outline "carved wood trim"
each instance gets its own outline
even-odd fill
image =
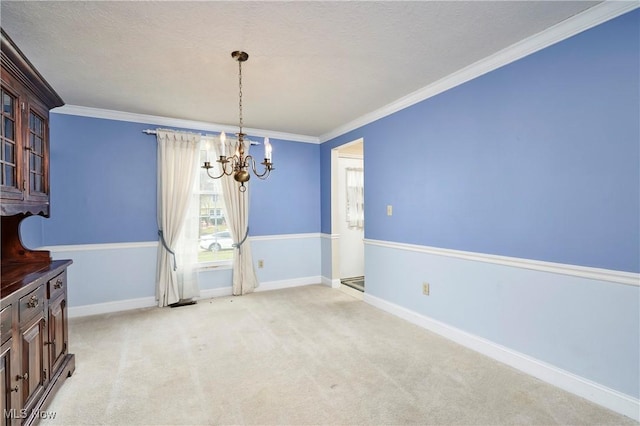
[[[49,109],[65,105],[63,100],[36,69],[6,33],[2,28],[1,33],[1,62],[3,71],[7,71],[12,74],[23,84],[27,87],[41,99]]]
[[[21,221],[29,215],[22,214],[11,216],[1,216],[1,223],[2,236],[1,243],[1,262],[3,266],[8,263],[46,263],[51,262],[50,252],[43,250],[31,250],[25,247],[22,243],[19,230]]]

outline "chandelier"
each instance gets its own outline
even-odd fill
[[[242,63],[248,60],[248,53],[240,51],[235,51],[230,55],[238,62],[239,70],[239,131],[237,134],[237,141],[234,156],[225,156],[225,146],[226,136],[223,131],[220,135],[220,140],[222,145],[218,161],[216,160],[220,165],[221,173],[217,176],[212,176],[210,171],[213,167],[209,161],[205,161],[203,167],[206,171],[208,176],[213,179],[218,179],[224,176],[233,176],[236,181],[240,183],[239,192],[246,192],[245,183],[249,181],[250,177],[249,169],[253,172],[255,176],[261,179],[266,179],[272,170],[274,170],[272,160],[272,149],[267,137],[264,138],[264,144],[265,150],[264,161],[260,164],[264,166],[264,170],[260,174],[256,169],[256,162],[251,155],[245,155],[244,140],[246,135],[243,131],[242,96]]]

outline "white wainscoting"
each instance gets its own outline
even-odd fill
[[[365,240],[366,276],[365,302],[377,307],[522,371],[619,413],[640,421],[640,402],[638,398],[640,315],[640,291],[638,274],[565,265],[381,241]],[[422,294],[422,282],[430,283],[430,292],[428,296]]]
[[[338,256],[337,249],[337,242],[339,238],[339,234],[327,234],[323,233],[321,236],[321,252],[322,262],[321,267],[322,279],[322,283],[333,288],[338,288],[340,285],[340,278],[332,278],[334,274],[333,271],[334,268],[333,261],[334,256]]]
[[[157,241],[124,243],[52,246],[41,248],[50,250],[54,259],[71,259],[75,262],[68,269],[68,288],[69,318],[157,306],[155,296],[155,285]],[[308,233],[251,237],[253,256],[260,285],[257,291],[262,291],[322,283],[321,268],[321,238],[319,233]],[[232,271],[227,265],[215,268],[207,267],[200,271],[200,282],[201,298],[207,298],[231,295]],[[258,259],[264,260],[264,268],[257,268]]]

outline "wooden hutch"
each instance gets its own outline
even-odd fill
[[[76,368],[74,355],[68,353],[67,302],[67,267],[73,262],[69,260],[52,261],[49,251],[36,251],[23,247],[19,228],[22,220],[31,215],[49,216],[50,209],[49,174],[49,109],[65,104],[2,29],[1,36],[1,81],[2,117],[0,141],[0,206],[1,226],[0,349],[0,411],[3,425],[31,425],[39,420],[41,411],[45,409],[58,389]]]

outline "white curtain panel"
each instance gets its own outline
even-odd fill
[[[239,192],[239,183],[234,180],[233,176],[222,176],[221,181],[222,191],[227,212],[226,218],[233,239],[236,244],[241,243],[239,247],[234,248],[232,294],[237,295],[242,295],[253,292],[258,285],[257,277],[253,263],[251,247],[248,235],[249,211],[249,200],[250,182],[245,183],[246,192]],[[232,156],[236,150],[236,141],[230,138],[226,140],[225,152],[226,156]],[[221,154],[221,144],[219,139],[213,144],[217,159]],[[245,140],[245,154],[249,154],[250,142]]]
[[[199,296],[197,268],[198,232],[198,196],[195,186],[199,163],[199,145],[200,135],[181,132],[158,130],[157,135],[158,148],[157,217],[159,236],[156,282],[156,295],[158,306],[162,307]]]
[[[346,168],[346,201],[347,207],[346,218],[349,228],[360,229],[364,228],[364,176],[362,168]]]

